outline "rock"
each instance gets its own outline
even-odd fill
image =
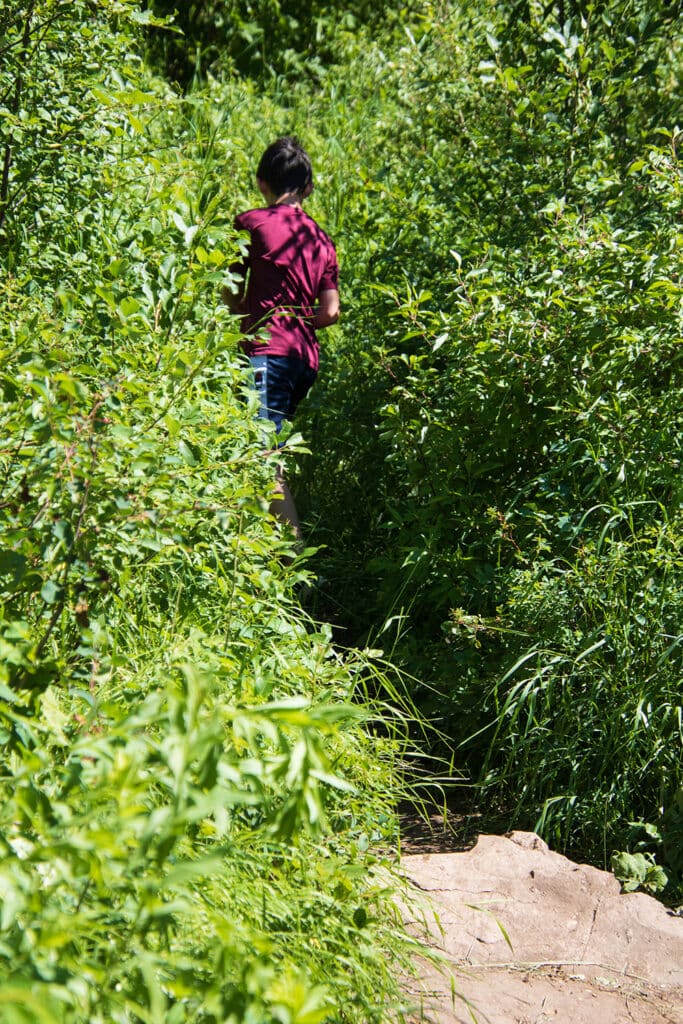
[[[467,852],[413,855],[402,858],[403,871],[421,897],[410,907],[411,928],[426,929],[432,943],[440,948],[450,969],[442,975],[425,967],[429,1008],[427,1019],[444,1024],[476,1020],[490,1024],[544,1024],[550,1020],[567,1024],[683,1024],[683,920],[652,898],[641,893],[621,894],[619,882],[609,873],[587,865],[579,865],[554,852],[535,834],[516,832],[507,837],[480,836],[476,845]],[[451,972],[459,997],[454,1004],[451,998]]]

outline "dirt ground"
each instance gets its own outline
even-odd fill
[[[683,919],[646,894],[621,894],[619,884],[610,873],[575,863],[552,851],[534,833],[514,832],[507,837],[482,835],[471,849],[459,852],[404,852],[402,867],[418,898],[407,913],[413,929],[429,934],[431,944],[442,952],[445,966],[441,972],[425,963],[418,979],[408,983],[410,993],[423,1009],[422,1019],[437,1024],[650,1024],[683,1024]]]

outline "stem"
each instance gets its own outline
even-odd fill
[[[23,85],[23,76],[22,69],[26,63],[31,33],[31,27],[36,1],[31,0],[28,7],[22,35],[21,52],[19,59],[19,69],[16,76],[12,110],[14,116],[18,113]],[[3,156],[2,177],[0,181],[0,230],[2,230],[6,217],[8,205],[10,172],[12,160],[12,143],[8,138]]]
[[[67,594],[67,584],[72,565],[76,556],[76,547],[82,533],[96,461],[96,445],[94,437],[94,426],[98,411],[102,404],[102,399],[97,399],[88,417],[90,432],[89,444],[91,457],[91,475],[86,479],[77,521],[71,544],[66,556],[61,583],[63,592],[56,604],[46,629],[36,648],[36,659],[41,656],[63,610],[66,602]]]

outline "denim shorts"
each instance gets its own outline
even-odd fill
[[[269,419],[275,423],[277,433],[281,431],[283,420],[291,420],[299,403],[307,394],[315,380],[318,372],[296,357],[258,355],[249,357],[253,375],[253,386],[260,399],[259,418]]]

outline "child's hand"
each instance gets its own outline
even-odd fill
[[[227,286],[223,286],[221,293],[222,300],[228,307],[233,314],[243,314],[247,312],[245,305],[244,295],[239,291],[235,291]]]

